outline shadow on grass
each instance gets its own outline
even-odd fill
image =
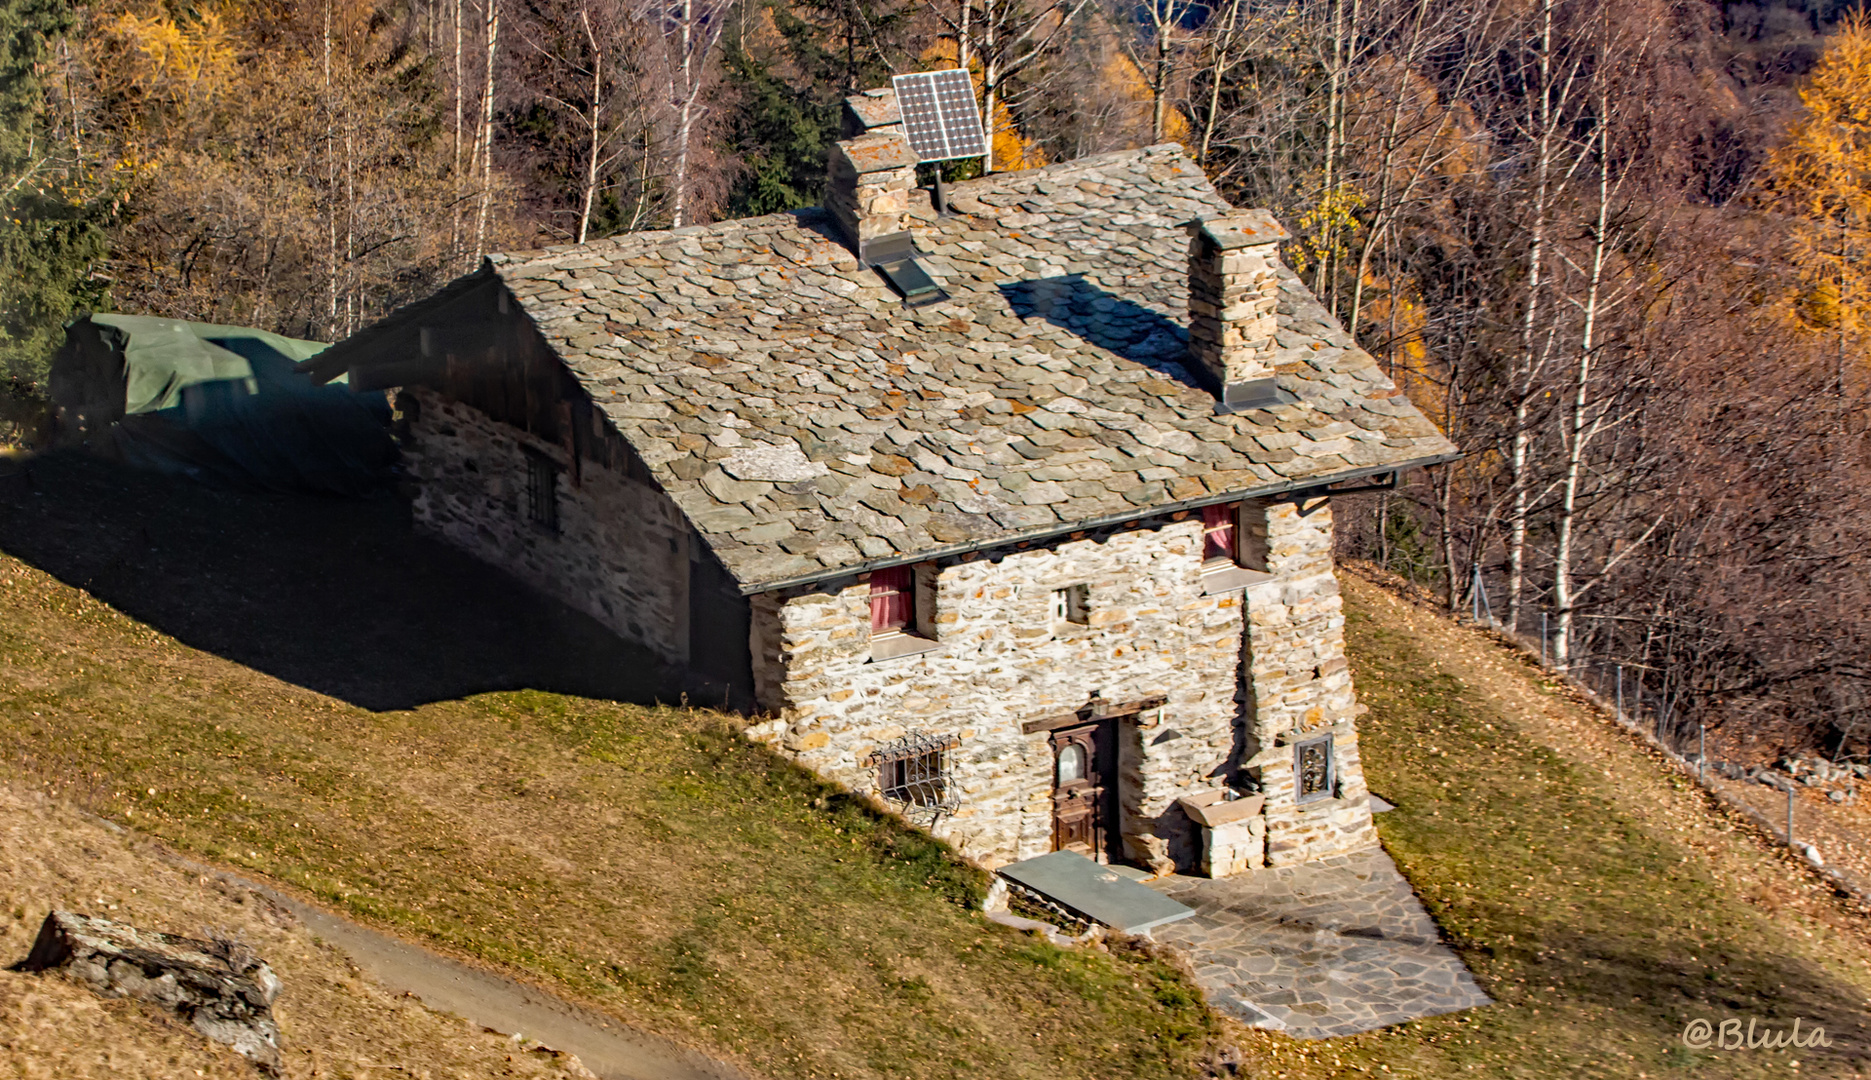
[[[1857,989],[1814,965],[1792,957],[1765,953],[1661,957],[1614,937],[1592,933],[1547,932],[1541,941],[1549,950],[1568,959],[1574,970],[1549,974],[1571,999],[1615,1011],[1632,1009],[1635,1002],[1679,1019],[1665,1033],[1674,1048],[1692,1049],[1682,1041],[1683,1030],[1693,1019],[1707,1020],[1718,1043],[1723,1022],[1736,1021],[1743,1040],[1751,1022],[1758,1039],[1771,1039],[1772,1032],[1792,1035],[1797,1018],[1801,1042],[1809,1041],[1820,1028],[1830,1046],[1810,1045],[1796,1051],[1790,1044],[1777,1053],[1799,1055],[1803,1075],[1825,1075],[1819,1062],[1860,1063],[1871,1061],[1871,1029]],[[1712,1044],[1699,1050],[1717,1057],[1768,1054],[1770,1050],[1736,1045],[1725,1048]]]
[[[61,451],[0,468],[0,548],[190,646],[376,712],[499,690],[528,689],[640,703],[675,699],[677,685],[646,650],[625,643],[594,620],[538,593],[503,572],[412,530],[407,506],[397,499],[350,500],[221,491]]]

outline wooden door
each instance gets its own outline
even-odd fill
[[[1054,770],[1053,805],[1054,809],[1053,850],[1073,850],[1095,859],[1105,855],[1118,837],[1115,719],[1106,720],[1056,731],[1051,736]]]

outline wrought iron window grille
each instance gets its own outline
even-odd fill
[[[878,768],[880,794],[886,801],[896,805],[908,819],[926,828],[931,827],[945,815],[953,814],[959,807],[959,798],[949,772],[949,752],[960,745],[955,735],[935,735],[913,730],[901,738],[880,746],[866,760]]]
[[[1295,747],[1295,798],[1297,803],[1305,803],[1334,797],[1336,787],[1335,760],[1332,735],[1328,734],[1297,743]]]
[[[531,524],[545,532],[556,534],[559,530],[557,487],[558,469],[555,463],[543,455],[528,450],[527,455],[527,514]]]

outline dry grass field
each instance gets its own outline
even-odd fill
[[[595,625],[551,610],[488,570],[384,524],[384,506],[232,497],[134,476],[119,479],[88,462],[48,463],[11,509],[1,500],[0,752],[107,816],[203,857],[269,878],[356,919],[575,997],[634,1024],[770,1077],[1167,1077],[1196,1075],[1218,1027],[1177,969],[1139,952],[1058,949],[987,922],[972,910],[986,877],[938,844],[739,737],[721,715],[501,686],[599,689],[649,685],[641,660],[582,639]],[[25,551],[59,575],[12,557]]]
[[[587,1074],[559,1055],[521,1048],[510,1040],[430,1011],[408,997],[392,996],[358,973],[342,955],[314,940],[296,921],[258,896],[180,868],[134,835],[107,828],[70,807],[39,794],[0,788],[0,1076],[52,1080],[191,1080],[203,1076],[252,1080],[253,1065],[158,1008],[127,1000],[107,1000],[56,973],[19,973],[4,968],[24,957],[47,911],[64,908],[194,937],[211,928],[252,945],[284,981],[285,990],[275,1009],[291,1078],[531,1077],[543,1080]]]

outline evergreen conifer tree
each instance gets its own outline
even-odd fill
[[[51,42],[73,26],[72,6],[65,0],[0,0],[0,377],[33,385],[42,379],[65,322],[72,314],[102,302],[103,285],[91,272],[105,253],[99,210],[74,189],[76,163],[67,147],[46,130],[42,73]]]

